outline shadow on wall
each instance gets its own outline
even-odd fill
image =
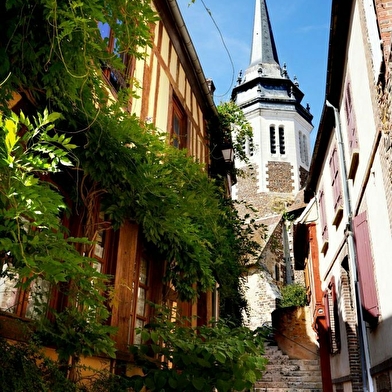
[[[311,325],[312,325],[309,307],[290,307],[286,308],[277,308],[272,314],[272,325],[274,333],[274,338],[278,346],[283,353],[294,359],[317,359],[319,356],[319,349],[315,333]]]

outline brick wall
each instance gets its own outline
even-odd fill
[[[363,392],[363,387],[361,373],[361,359],[358,339],[357,322],[356,316],[352,302],[349,279],[347,271],[343,268],[341,268],[341,288],[340,288],[343,299],[345,317],[345,324],[344,322],[347,338],[347,345],[349,360],[352,388],[352,392]]]
[[[273,162],[269,161],[267,167],[267,173],[268,183],[267,187],[270,192],[274,192],[289,193],[293,192],[294,188],[294,183],[293,176],[292,172],[293,168],[291,164],[286,162]]]
[[[377,14],[380,33],[383,44],[384,60],[388,61],[391,51],[391,44],[392,22],[392,0],[375,0],[376,10]]]

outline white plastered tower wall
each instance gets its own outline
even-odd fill
[[[300,168],[308,172],[310,159],[310,138],[311,126],[296,111],[285,108],[270,109],[254,108],[245,108],[243,111],[253,130],[253,150],[252,155],[248,154],[250,162],[257,172],[257,192],[269,192],[268,183],[268,162],[282,162],[289,163],[291,168],[292,192],[293,196],[298,193],[303,185],[300,176]],[[278,137],[276,147],[277,153],[272,154],[270,150],[270,128],[272,125],[277,132],[280,128],[284,129],[284,134],[285,154],[279,154],[280,145]],[[234,186],[233,194],[236,199],[238,196],[238,187],[242,185],[240,180],[239,186]],[[236,167],[240,169],[246,167],[247,164],[243,162],[236,162]]]

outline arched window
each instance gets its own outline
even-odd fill
[[[301,162],[304,162],[304,156],[303,141],[303,137],[302,137],[303,135],[301,131],[299,133],[299,139],[298,137],[299,143],[299,149]]]
[[[275,131],[275,127],[276,126],[272,125],[270,127],[270,152],[273,154],[277,153],[276,152],[276,140]]]
[[[306,165],[310,164],[309,163],[308,145],[306,136],[304,133],[302,136],[303,140],[302,144],[303,148],[303,154],[304,158],[303,160]]]
[[[279,150],[281,155],[285,154],[285,139],[284,128],[285,127],[281,126],[279,128]]]

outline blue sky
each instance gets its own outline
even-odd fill
[[[206,77],[213,79],[216,88],[215,95],[215,103],[228,100],[240,70],[245,70],[249,64],[251,47],[254,10],[255,0],[197,0],[192,4],[187,0],[177,0]],[[291,79],[296,75],[302,91],[305,95],[302,103],[305,107],[308,102],[314,116],[312,137],[314,141],[316,134],[325,98],[325,88],[331,5],[331,0],[267,0],[267,4],[279,58],[280,64],[286,63],[288,72]],[[220,33],[231,56],[229,58],[221,38]],[[203,5],[203,1],[214,19],[213,21]],[[214,20],[219,28],[220,32],[216,28]]]

